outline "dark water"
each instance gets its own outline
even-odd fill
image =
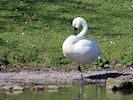
[[[116,92],[114,93],[111,91],[105,89],[105,87],[100,87],[93,85],[89,86],[85,86],[81,87],[82,86],[69,87],[64,89],[54,90],[35,91],[27,90],[29,91],[19,92],[21,91],[17,92],[2,92],[1,90],[0,95],[0,100],[133,100],[133,94],[129,93]]]

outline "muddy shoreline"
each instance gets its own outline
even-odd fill
[[[42,89],[48,87],[58,86],[58,88],[61,88],[68,85],[72,85],[81,84],[80,78],[80,73],[76,70],[75,69],[71,70],[58,70],[49,69],[45,70],[25,70],[10,72],[0,72],[0,87],[2,90],[4,86],[4,89],[8,87],[18,86],[20,86],[15,88],[23,87],[20,89],[25,89],[29,88],[36,89]],[[108,70],[94,71],[84,70],[83,72],[84,78],[85,76],[84,84],[90,84],[105,85],[108,78],[116,78],[120,77],[133,76],[133,71],[131,70],[126,70],[120,71],[114,70],[106,71]],[[129,80],[131,79],[130,77]]]

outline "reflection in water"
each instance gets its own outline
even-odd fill
[[[86,86],[83,84],[79,86],[81,87],[80,88],[78,93],[77,96],[76,100],[132,100],[133,96],[133,91],[127,90],[129,91],[124,91],[114,92],[111,90],[106,90],[106,88],[104,87],[102,87],[94,85],[90,86]]]
[[[76,100],[82,100],[86,100],[82,98],[84,98],[84,85],[81,85],[79,91],[79,93]]]
[[[118,100],[122,100],[122,97],[119,92],[113,92],[112,90],[108,90],[106,91],[108,99],[111,100],[109,99],[116,100],[114,99]]]
[[[13,96],[15,95],[19,95],[24,92],[22,91],[5,91],[5,94]]]
[[[109,90],[106,90],[105,87],[101,87],[94,85],[78,85],[80,86],[68,87],[63,89],[53,90],[36,91],[32,91],[32,90],[21,92],[23,91],[19,92],[21,91],[16,91],[9,93],[11,92],[0,92],[0,100],[132,100],[133,96],[133,94],[124,94],[120,92],[115,92],[115,93]]]
[[[58,92],[58,89],[55,89],[51,90],[46,90],[50,93],[53,93]]]

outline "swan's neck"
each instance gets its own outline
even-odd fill
[[[87,32],[88,30],[88,25],[85,23],[82,24],[83,29],[81,31],[76,37],[81,38],[83,38]]]

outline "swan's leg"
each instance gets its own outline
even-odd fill
[[[78,70],[79,70],[81,75],[81,79],[83,79],[83,73],[81,69],[81,67],[82,66],[78,65]]]

